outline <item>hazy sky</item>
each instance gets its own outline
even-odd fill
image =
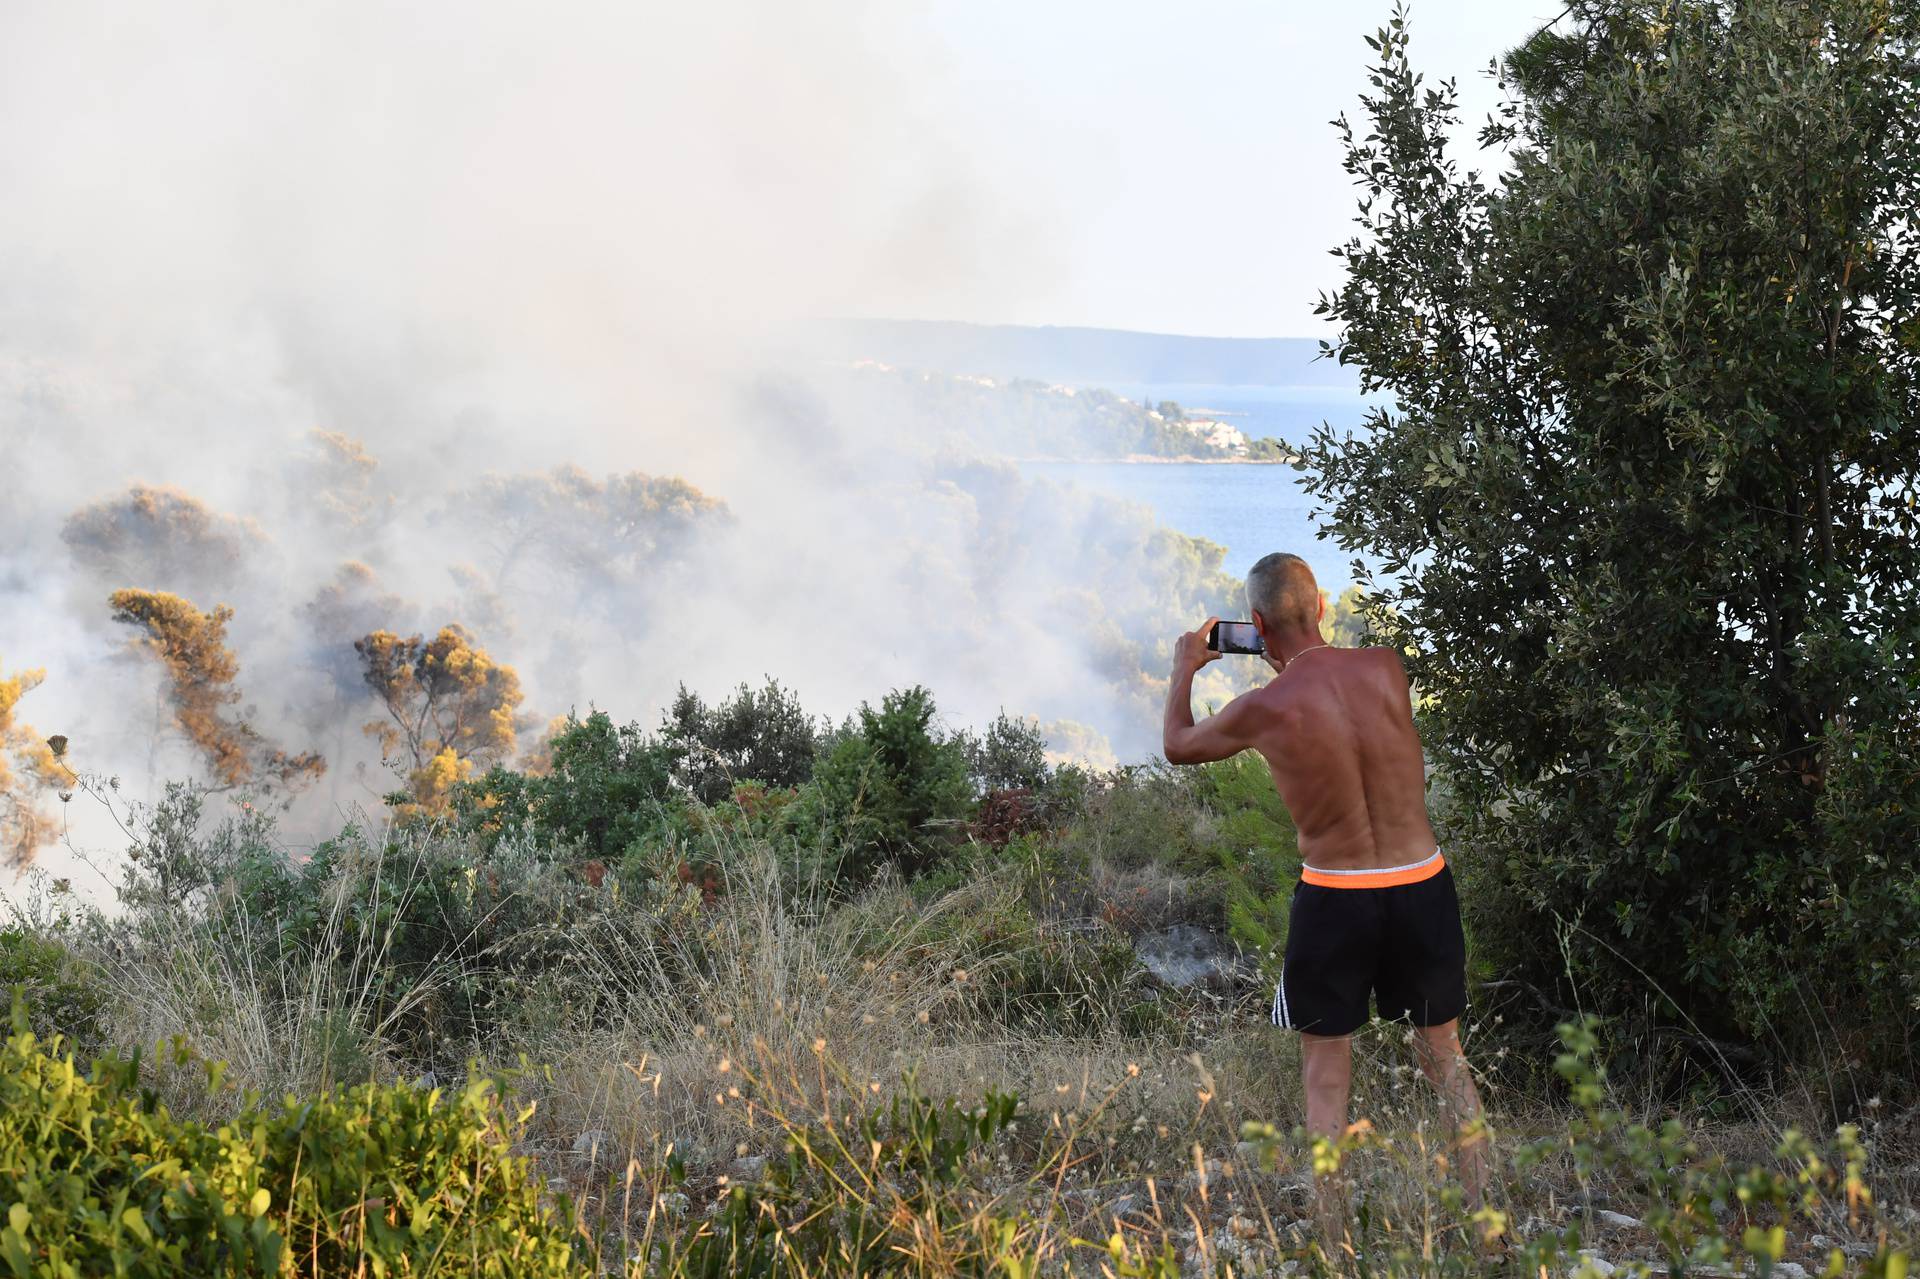
[[[1318,335],[1311,301],[1329,283],[1352,204],[1329,119],[1355,105],[1370,52],[1361,40],[1389,15],[1390,0],[1314,4],[1293,0],[848,0],[536,5],[489,0],[386,6],[9,0],[0,22],[0,288],[34,302],[29,323],[42,341],[60,321],[40,304],[57,291],[93,329],[135,295],[190,323],[189,311],[338,305],[444,330],[511,288],[539,307],[503,344],[613,342],[702,322],[727,330],[777,312],[1084,324],[1218,335]],[[1415,60],[1433,76],[1457,75],[1476,121],[1493,101],[1486,62],[1560,10],[1555,0],[1416,0]]]
[[[1312,299],[1336,280],[1337,264],[1325,251],[1343,237],[1353,209],[1331,118],[1356,107],[1371,51],[1362,41],[1391,16],[1391,0],[1315,4],[1292,0],[1203,0],[1199,3],[940,0],[927,9],[929,29],[940,50],[926,91],[933,117],[947,122],[992,179],[993,202],[1008,223],[1023,224],[1041,239],[1056,271],[1025,292],[1006,279],[983,277],[976,291],[955,291],[942,309],[953,318],[1095,325],[1219,335],[1315,335]],[[1410,14],[1415,62],[1433,79],[1454,76],[1476,126],[1497,96],[1483,71],[1489,59],[1560,13],[1559,0],[1414,0]]]

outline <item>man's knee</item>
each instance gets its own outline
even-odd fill
[[[1447,1073],[1464,1064],[1464,1053],[1458,1037],[1458,1021],[1454,1020],[1435,1026],[1416,1028],[1415,1041],[1420,1064],[1429,1073]]]

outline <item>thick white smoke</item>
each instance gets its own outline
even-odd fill
[[[124,776],[133,794],[195,771],[194,757],[166,732],[153,669],[127,656],[104,599],[115,586],[167,587],[236,609],[230,636],[259,726],[282,745],[329,755],[329,780],[301,812],[307,834],[381,791],[344,642],[371,619],[403,632],[460,620],[526,680],[529,710],[551,715],[591,704],[650,722],[681,680],[710,697],[771,673],[817,711],[840,713],[899,684],[926,682],[956,723],[1007,710],[1088,724],[1125,757],[1155,740],[1150,700],[1171,628],[1219,586],[1190,546],[1158,534],[1142,512],[1026,483],[1007,467],[951,451],[952,424],[874,416],[837,372],[785,359],[780,338],[811,315],[949,312],[1000,289],[1049,287],[1048,224],[1029,207],[994,207],[974,181],[977,163],[918,108],[913,87],[938,55],[885,4],[504,6],[85,5],[9,4],[0,22],[0,444],[10,468],[0,512],[0,670],[49,669],[19,716],[71,739],[78,766]],[[176,487],[239,530],[235,563],[167,568],[174,581],[135,581],[62,537],[74,512],[141,484]],[[633,472],[684,479],[732,513],[639,548],[539,497]],[[111,845],[104,827],[75,842]]]

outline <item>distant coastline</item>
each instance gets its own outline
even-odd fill
[[[1292,466],[1300,460],[1296,454],[1281,458],[1261,458],[1177,455],[1129,454],[1117,457],[1009,456],[1004,459],[1014,463],[1040,463],[1060,465],[1107,465],[1122,464],[1155,465],[1180,464],[1246,466]]]
[[[1067,326],[986,325],[944,321],[841,318],[822,318],[802,325],[791,337],[800,351],[836,361],[870,359],[901,367],[1081,386],[1195,384],[1301,388],[1356,394],[1359,386],[1353,370],[1325,357],[1320,342],[1312,338],[1218,338]]]

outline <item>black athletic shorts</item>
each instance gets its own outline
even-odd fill
[[[1355,873],[1306,869],[1293,894],[1286,950],[1270,1016],[1275,1025],[1317,1035],[1348,1035],[1368,1020],[1370,1000],[1376,1000],[1382,1019],[1406,1019],[1416,1026],[1439,1025],[1460,1016],[1465,1010],[1465,944],[1451,871],[1437,852],[1425,862],[1384,871]],[[1342,880],[1377,886],[1384,878],[1386,886],[1345,887]]]

